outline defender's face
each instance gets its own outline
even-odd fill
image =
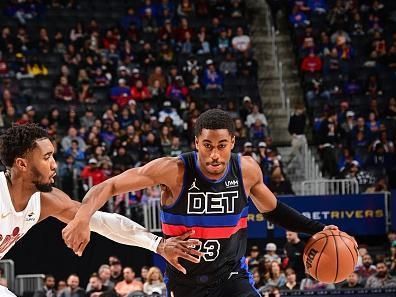
[[[45,138],[36,141],[36,146],[28,155],[27,159],[28,163],[27,167],[30,172],[29,173],[32,182],[36,187],[38,191],[45,192],[49,192],[52,190],[52,186],[56,173],[57,164],[53,157],[54,151],[54,147],[49,139]]]
[[[219,129],[213,130],[207,129],[203,129],[200,135],[195,138],[195,145],[198,152],[198,159],[200,168],[207,177],[213,179],[217,179],[222,176],[226,168],[231,157],[231,152],[234,147],[235,141],[235,137],[231,135],[227,129]]]

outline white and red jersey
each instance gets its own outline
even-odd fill
[[[30,228],[38,222],[40,215],[41,207],[40,196],[40,192],[34,193],[29,200],[27,207],[23,211],[17,212],[13,206],[10,194],[8,189],[7,182],[4,172],[0,172],[0,259],[4,257],[4,256],[21,237],[25,235]]]

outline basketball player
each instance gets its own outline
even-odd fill
[[[54,182],[57,166],[53,156],[54,148],[47,135],[46,131],[32,124],[11,127],[0,137],[0,160],[6,167],[6,173],[0,171],[0,260],[13,245],[35,224],[50,216],[54,217],[66,223],[73,219],[81,203],[72,200],[63,192],[51,186]],[[120,215],[100,212],[96,212],[90,220],[89,225],[91,230],[120,243],[138,246],[151,250],[160,254],[178,269],[184,270],[178,261],[178,257],[198,263],[196,251],[190,248],[190,244],[199,244],[197,240],[185,240],[193,233],[187,232],[181,236],[164,240],[150,233],[138,224]],[[4,287],[0,286],[0,297],[15,296]]]
[[[217,109],[211,109],[201,114],[196,123],[195,132],[195,143],[197,152],[184,153],[177,158],[168,157],[156,159],[142,167],[131,169],[90,189],[75,217],[62,232],[65,241],[76,253],[81,254],[89,240],[89,217],[113,195],[145,188],[158,184],[162,185],[161,209],[162,229],[165,236],[174,236],[190,230],[195,230],[194,238],[200,239],[203,243],[197,247],[203,253],[199,264],[190,265],[186,262],[187,274],[183,274],[168,265],[166,273],[168,297],[196,296],[201,297],[225,296],[230,297],[256,297],[260,296],[253,286],[254,282],[247,269],[244,258],[247,240],[248,196],[252,199],[257,208],[263,213],[268,220],[289,230],[311,234],[327,229],[337,229],[337,226],[327,226],[309,219],[277,200],[264,184],[261,169],[255,160],[250,157],[241,157],[231,152],[235,143],[235,129],[232,118],[224,111]]]

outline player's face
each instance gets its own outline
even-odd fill
[[[195,142],[196,148],[198,152],[198,156],[200,168],[209,178],[216,179],[222,176],[227,166],[231,156],[231,152],[234,146],[235,142],[235,137],[231,135],[227,129],[219,129],[213,130],[207,129],[203,129],[200,135],[195,138]]]
[[[37,141],[36,148],[30,153],[28,157],[28,161],[30,172],[30,176],[33,184],[34,184],[38,191],[45,192],[49,192],[52,190],[52,186],[56,173],[57,164],[53,157],[54,149],[53,145],[49,139],[42,139]]]

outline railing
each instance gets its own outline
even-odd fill
[[[17,275],[15,279],[15,291],[16,295],[20,296],[24,296],[24,293],[29,292],[31,293],[43,287],[43,282],[45,275],[43,274],[28,274],[24,275]]]
[[[307,142],[304,147],[304,151],[303,156],[304,154],[304,176],[305,180],[314,180],[321,179],[322,175],[320,171],[319,166],[316,161],[314,156],[309,148]]]
[[[284,78],[284,74],[283,63],[280,61],[278,64],[279,81],[280,89],[280,96],[282,103],[282,109],[287,111],[286,112],[287,118],[290,118],[291,114],[290,107],[290,99],[288,95],[287,88],[287,84],[285,79]]]
[[[144,215],[144,224],[145,228],[149,230],[151,232],[162,232],[161,226],[160,213],[160,198],[152,198],[147,201],[147,203],[144,203],[143,207]]]
[[[313,180],[302,181],[302,195],[334,195],[355,194],[359,194],[359,186],[358,182],[354,179],[317,179]]]
[[[15,265],[13,260],[7,259],[5,260],[0,260],[0,266],[3,270],[4,272],[4,276],[7,281],[8,287],[11,291],[12,290],[14,289],[15,277]]]

